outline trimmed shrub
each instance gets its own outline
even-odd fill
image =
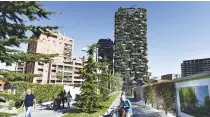
[[[8,113],[0,112],[0,117],[11,117],[16,115],[17,114],[12,114]]]
[[[8,109],[11,110],[13,109],[11,108],[15,106],[15,102],[13,100],[9,100]]]
[[[10,84],[11,86],[15,86],[17,91],[16,94],[16,96],[19,100],[21,97],[21,96],[26,89],[30,88],[35,95],[36,97],[37,102],[39,103],[48,101],[52,101],[55,97],[57,97],[60,92],[64,90],[64,87],[60,85],[43,84],[32,83],[22,82],[11,82]]]
[[[21,101],[20,98],[19,98],[15,95],[3,92],[0,92],[0,95],[1,99],[8,101],[10,100],[11,102],[11,100],[14,101],[15,105],[16,106],[20,106],[21,105]],[[1,116],[0,115],[0,117],[1,117]]]
[[[144,86],[144,90],[148,95],[148,104],[149,102],[152,106],[155,105],[157,109],[161,108],[165,111],[166,115],[169,111],[174,113],[175,99],[176,94],[175,85],[172,81],[162,81],[164,82],[160,82],[147,85]]]

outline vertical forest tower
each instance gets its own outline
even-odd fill
[[[121,6],[115,14],[115,44],[114,51],[115,49],[114,58],[114,68],[115,72],[118,72],[123,74],[123,79],[125,83],[128,83],[134,81],[138,82],[147,81],[148,79],[147,73],[148,69],[147,48],[147,36],[146,38],[147,32],[147,19],[146,12],[147,10],[143,8],[122,8]]]

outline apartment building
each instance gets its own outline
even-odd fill
[[[210,71],[210,58],[203,58],[205,59],[200,59],[186,60],[182,62],[184,63],[181,63],[181,69],[182,77],[185,77],[191,75],[200,73]]]
[[[181,75],[179,74],[165,74],[167,75],[162,75],[161,78],[161,80],[173,80],[181,77]]]
[[[33,79],[34,84],[35,83],[40,83],[47,84],[45,83],[54,84],[58,84],[69,85],[80,84],[84,81],[83,80],[79,78],[79,70],[84,67],[83,66],[83,61],[78,59],[79,60],[75,59],[72,58],[74,50],[74,40],[75,39],[64,36],[59,33],[54,33],[53,36],[47,36],[43,34],[37,37],[33,35],[33,36],[30,38],[38,41],[31,43],[28,44],[28,52],[32,52],[48,54],[58,54],[60,55],[54,58],[52,63],[43,63],[39,62],[24,64],[26,65],[22,64],[17,65],[16,70],[20,72],[39,74],[40,76]],[[62,75],[62,79],[60,79],[56,78],[57,74],[58,74]]]

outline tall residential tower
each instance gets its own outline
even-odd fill
[[[115,52],[114,56],[115,68],[115,72],[119,72],[123,74],[125,83],[126,82],[130,82],[134,80],[138,82],[144,81],[148,80],[147,71],[148,71],[148,67],[147,62],[148,64],[147,53],[147,35],[146,37],[147,31],[147,19],[146,12],[147,10],[143,8],[122,8],[121,6],[115,14]]]
[[[109,67],[108,67],[110,71],[112,71],[113,65],[113,48],[114,44],[112,40],[108,38],[106,39],[100,39],[97,44],[99,45],[98,50],[98,56],[102,57],[102,60],[98,60],[100,61],[105,60],[109,65]]]

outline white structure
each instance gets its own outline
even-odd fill
[[[64,89],[66,92],[66,93],[70,91],[70,93],[72,97],[73,101],[75,99],[76,95],[80,94],[81,93],[80,88],[77,87],[64,85]]]
[[[195,95],[197,96],[198,102],[202,102],[203,102],[204,98],[205,97],[210,95],[210,89],[209,91],[210,85],[210,77],[207,77],[210,75],[209,71],[208,73],[202,73],[198,74],[185,77],[177,80],[178,82],[176,84],[176,97],[177,107],[178,115],[181,117],[193,117],[193,115],[190,115],[184,112],[184,110],[181,111],[181,107],[180,94],[180,89],[182,88],[186,88],[188,87],[193,88],[194,92],[195,90]],[[202,98],[200,95],[198,95],[202,93],[203,94]],[[200,78],[198,77],[204,77],[200,79],[198,79],[196,78]],[[185,79],[188,79],[188,81],[185,81]],[[199,105],[201,103],[197,104]],[[207,114],[206,116],[208,116]],[[196,79],[193,79],[194,78]]]

